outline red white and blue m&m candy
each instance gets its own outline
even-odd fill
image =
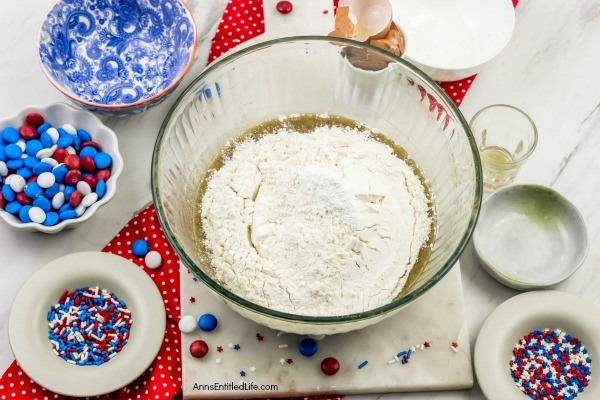
[[[86,209],[92,205],[106,194],[106,182],[109,178],[112,159],[108,153],[102,152],[99,145],[93,141],[90,133],[82,129],[78,130],[72,124],[66,124],[61,127],[54,127],[38,113],[31,113],[25,117],[25,124],[18,128],[6,127],[0,131],[0,208],[16,216],[24,223],[33,222],[49,226],[53,226],[64,220],[76,218],[84,214]]]
[[[139,239],[133,242],[131,250],[133,254],[137,257],[145,257],[149,250],[149,245],[147,241],[142,239]]]
[[[217,319],[213,314],[207,313],[208,314],[204,314],[199,318],[198,323],[198,327],[203,331],[208,332],[212,331],[217,328],[218,323]]]

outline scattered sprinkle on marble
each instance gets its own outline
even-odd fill
[[[430,343],[426,341],[426,343],[425,341],[423,345],[425,348],[429,348],[430,347]]]
[[[234,347],[233,343],[231,342],[228,344],[228,348],[233,349]]]
[[[238,344],[236,344],[233,348],[237,351],[242,347]]]
[[[284,358],[280,358],[279,361],[279,363],[283,365],[286,361]]]
[[[223,347],[221,346],[217,346],[217,350],[219,353],[223,351]]]
[[[193,277],[192,280],[195,282],[197,282],[197,278]]]
[[[396,363],[397,359],[396,361],[396,358],[395,358],[388,360],[387,364],[391,364],[390,365],[394,363]]]
[[[245,371],[241,370],[243,371],[240,371],[240,375],[241,377],[245,377],[246,375]]]
[[[457,342],[452,342],[451,346],[455,348],[458,348],[458,346]]]
[[[358,369],[362,369],[363,368],[368,364],[368,360],[366,360],[364,361],[358,365]]]
[[[286,358],[286,361],[288,364],[292,364],[293,363],[293,359],[292,358],[288,358],[287,360]]]
[[[451,350],[456,353],[458,352],[458,344],[456,342],[452,342],[451,346],[450,347]]]
[[[258,341],[262,341],[264,340],[264,336],[262,336],[259,332],[258,334],[257,332],[256,337]]]
[[[327,10],[323,10],[323,14],[326,15],[330,12]]]
[[[194,297],[190,297],[189,301],[191,302],[189,303],[195,303],[196,299]]]
[[[250,368],[250,372],[255,372],[256,370],[255,366],[251,366]]]
[[[279,347],[278,348],[282,349],[284,348],[288,348],[288,344],[281,344],[277,346]]]
[[[219,365],[222,363],[222,359],[221,358],[217,358],[215,361],[216,364]]]

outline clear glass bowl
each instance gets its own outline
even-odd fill
[[[481,205],[482,185],[481,166],[475,142],[462,114],[437,84],[411,64],[371,46],[352,41],[322,37],[292,37],[266,42],[252,46],[222,59],[209,67],[185,90],[169,112],[161,128],[155,147],[152,165],[152,190],[161,226],[184,265],[226,303],[242,315],[258,323],[278,330],[302,334],[334,334],[362,328],[392,315],[433,287],[455,264],[472,234]],[[437,213],[436,239],[430,258],[424,269],[408,290],[404,290],[399,298],[381,307],[357,314],[327,317],[309,317],[278,312],[247,301],[232,293],[210,278],[210,262],[198,253],[194,244],[193,216],[198,210],[196,195],[200,181],[206,169],[227,142],[247,129],[268,119],[292,113],[328,113],[351,118],[377,129],[404,148],[420,167],[430,182]],[[377,63],[379,71],[369,71],[353,66],[346,56],[350,52]]]

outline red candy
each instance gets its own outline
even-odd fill
[[[33,177],[29,178],[27,182],[37,182],[37,176],[31,176]]]
[[[3,209],[5,208],[6,204],[6,202],[0,190],[0,208]]]
[[[28,140],[33,139],[37,137],[37,132],[35,128],[33,126],[29,125],[24,125],[19,128],[19,133],[22,138],[26,140]]]
[[[78,170],[81,168],[82,162],[81,164],[81,160],[78,155],[73,154],[69,154],[64,158],[64,163],[67,168],[71,170]]]
[[[81,144],[81,148],[88,147],[92,147],[96,149],[96,150],[100,150],[100,146],[96,142],[92,141],[87,141],[89,142],[84,142]]]
[[[286,0],[282,0],[277,3],[276,8],[279,13],[284,14],[288,14],[293,10],[293,6],[291,2]]]
[[[81,179],[88,184],[93,191],[95,190],[97,183],[96,179],[95,179],[91,176],[86,176]]]
[[[98,170],[94,175],[94,179],[97,181],[98,181],[102,180],[106,182],[109,178],[111,174],[110,175],[110,170],[106,169],[100,169],[102,170]]]
[[[86,172],[94,172],[96,168],[93,158],[88,156],[84,156],[86,157],[81,158],[81,163],[82,169]]]
[[[339,372],[340,368],[340,364],[339,364],[338,360],[332,357],[329,357],[324,359],[321,363],[321,369],[324,374],[329,376],[334,375]]]
[[[21,192],[16,194],[16,200],[23,205],[30,205],[32,204],[32,200],[23,192]]]
[[[65,176],[64,180],[67,185],[76,185],[81,179],[81,172],[78,170],[70,170]]]
[[[193,357],[198,358],[203,358],[207,354],[209,350],[208,346],[205,341],[199,340],[195,340],[197,341],[192,342],[190,346],[190,352]]]
[[[26,124],[33,126],[35,128],[37,128],[44,123],[44,118],[38,113],[31,113],[26,116]]]
[[[69,201],[70,205],[74,208],[78,206],[81,202],[82,198],[82,194],[80,191],[76,190],[70,195]]]
[[[54,152],[52,157],[59,163],[63,163],[65,159],[69,154],[66,149],[62,148],[57,148]]]

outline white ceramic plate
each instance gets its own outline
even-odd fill
[[[94,252],[83,252],[65,256],[51,262],[42,268],[29,279],[19,292],[13,304],[9,319],[9,341],[17,362],[31,379],[51,391],[68,396],[94,396],[115,391],[129,384],[144,372],[155,358],[162,344],[166,325],[166,317],[162,298],[155,284],[143,270],[131,262],[121,257],[106,253]],[[73,290],[87,285],[100,287],[113,292],[127,304],[133,319],[129,341],[113,359],[99,366],[79,366],[70,364],[54,354],[48,338],[48,323],[46,316],[50,307],[57,303],[64,290]]]
[[[515,21],[514,8],[511,0],[396,0],[392,2],[394,19],[405,36],[406,47],[404,57],[415,64],[434,79],[440,81],[451,81],[461,79],[479,72],[485,64],[499,54],[509,41],[513,33]]]
[[[510,372],[509,363],[514,345],[527,334],[536,329],[560,329],[580,339],[589,352],[592,363],[590,385],[576,398],[579,400],[600,399],[600,380],[598,375],[600,360],[600,309],[592,303],[573,294],[556,291],[536,291],[522,294],[509,299],[492,312],[480,330],[474,350],[474,365],[479,385],[488,400],[529,399],[516,387]]]

